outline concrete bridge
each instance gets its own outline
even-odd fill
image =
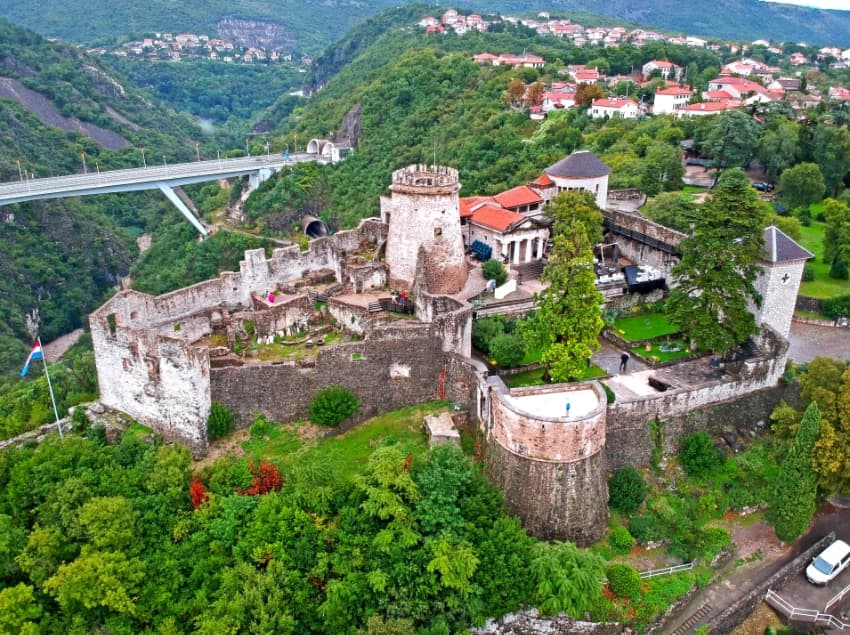
[[[254,188],[285,166],[308,161],[329,162],[319,151],[314,153],[276,154],[159,165],[148,165],[140,168],[93,172],[48,178],[25,178],[20,181],[0,184],[0,206],[34,200],[158,189],[163,192],[178,209],[203,236],[207,236],[209,231],[200,220],[191,202],[183,192],[173,190],[184,185],[237,177],[248,176],[250,185]]]

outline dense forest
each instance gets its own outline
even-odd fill
[[[340,0],[314,3],[297,0],[273,4],[252,0],[208,0],[176,6],[167,0],[152,0],[142,5],[125,0],[111,2],[108,6],[89,0],[71,0],[60,8],[45,0],[24,4],[8,0],[0,0],[0,11],[15,22],[47,35],[90,44],[115,41],[123,36],[154,32],[197,32],[215,34],[218,22],[228,16],[283,25],[291,34],[296,50],[317,53],[368,16],[400,4],[390,0],[380,0],[368,3]],[[454,8],[482,13],[536,14],[540,9],[564,15],[584,24],[593,25],[586,12],[624,21],[638,22],[645,26],[698,35],[751,41],[760,38],[794,42],[805,41],[821,44],[850,45],[850,14],[845,11],[827,11],[754,0],[718,0],[709,11],[701,2],[672,0],[611,0],[601,3],[596,0],[551,0],[545,4],[524,2],[520,0],[467,0]],[[437,14],[452,5],[442,3],[442,7],[431,5],[426,10]]]

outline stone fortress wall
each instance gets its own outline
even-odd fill
[[[305,253],[294,247],[275,250],[269,259],[262,250],[247,251],[238,271],[158,297],[131,291],[120,292],[89,317],[103,404],[124,411],[167,438],[187,444],[198,457],[207,450],[206,420],[213,400],[229,405],[244,426],[259,413],[276,422],[303,418],[314,393],[327,385],[340,385],[353,391],[363,403],[360,418],[439,397],[466,407],[485,435],[485,470],[533,535],[587,544],[603,536],[607,522],[607,471],[621,465],[648,466],[656,449],[674,452],[681,437],[696,429],[715,429],[726,420],[716,415],[742,399],[759,407],[755,417],[765,419],[786,360],[787,334],[765,326],[760,355],[745,362],[735,372],[713,381],[609,404],[598,382],[510,390],[471,357],[472,307],[458,294],[468,275],[459,230],[457,171],[438,166],[412,166],[394,173],[390,198],[382,199],[382,220],[367,219],[355,230],[313,240]],[[319,350],[313,363],[228,361],[199,341],[210,333],[226,333],[229,343],[250,319],[259,339],[296,331],[309,322],[315,307],[305,291],[312,281],[328,289],[327,311],[347,329],[364,339]],[[416,319],[393,319],[335,294],[383,288],[401,284],[412,291]],[[568,416],[522,405],[551,392],[592,394],[594,404]],[[615,216],[616,223],[667,245],[679,238],[661,225]],[[793,312],[793,296],[784,302],[770,298],[765,303],[783,322],[785,311]],[[786,272],[774,266],[770,276],[801,275],[802,261]],[[370,259],[358,254],[366,244],[376,256]],[[398,223],[416,226],[407,233],[395,230]],[[279,293],[273,304],[264,300],[269,290]],[[775,279],[765,286],[765,294],[775,293]],[[455,230],[460,251],[455,253]]]

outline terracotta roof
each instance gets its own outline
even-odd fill
[[[691,95],[692,93],[691,89],[686,87],[675,87],[662,89],[656,91],[656,95]]]
[[[813,259],[815,255],[805,249],[775,226],[769,226],[764,231],[764,243],[767,262],[778,264],[792,261]]]
[[[741,101],[731,100],[726,100],[722,101],[709,102],[690,104],[682,108],[681,111],[688,112],[719,112],[736,108],[741,105]]]
[[[513,225],[526,219],[526,217],[520,214],[490,205],[485,205],[476,210],[472,217],[471,221],[499,231],[505,231],[511,228]]]
[[[671,62],[665,61],[656,60],[652,60],[645,65],[651,64],[659,68],[670,68],[674,66]]]
[[[554,183],[545,172],[543,174],[533,181],[532,180],[532,184],[537,185],[544,187],[550,187],[554,185]]]
[[[605,176],[611,173],[611,168],[601,161],[589,151],[579,151],[574,153],[545,169],[545,173],[551,176],[565,178],[595,178]]]
[[[504,208],[509,209],[527,205],[543,203],[543,199],[533,190],[527,186],[523,185],[508,190],[494,196],[493,199]]]
[[[488,197],[478,196],[473,196],[471,197],[465,197],[459,198],[459,207],[460,217],[463,218],[471,217],[477,208],[486,203],[492,201],[492,199]]]
[[[631,105],[632,106],[637,107],[637,103],[633,100],[628,98],[603,98],[599,99],[593,100],[592,105],[594,107],[598,106],[599,107],[618,109],[618,110]]]
[[[711,90],[703,93],[704,98],[708,100],[728,100],[734,98],[731,94],[724,90]]]

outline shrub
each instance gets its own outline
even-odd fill
[[[805,264],[802,276],[802,282],[809,282],[814,281],[815,277],[815,273],[813,268],[809,264]]]
[[[608,537],[608,542],[615,553],[623,555],[629,553],[632,548],[635,544],[635,539],[624,526],[616,526],[611,531]]]
[[[836,260],[831,266],[828,274],[830,278],[841,280],[848,280],[850,277],[850,272],[848,272],[848,266],[843,260]]]
[[[697,542],[697,547],[702,557],[709,562],[725,548],[731,543],[730,535],[725,529],[718,527],[710,527],[699,532]]]
[[[850,315],[850,294],[826,299],[822,301],[822,310],[824,314],[831,319],[835,319],[843,315],[845,316]]]
[[[629,533],[634,537],[636,541],[644,545],[662,538],[664,534],[664,528],[657,518],[653,515],[647,515],[645,516],[638,516],[631,519],[628,526]]]
[[[495,337],[504,333],[504,325],[502,320],[499,316],[477,319],[473,322],[472,337],[472,343],[475,348],[489,355],[490,343]]]
[[[600,382],[606,395],[606,400],[608,404],[613,404],[616,400],[616,396],[614,392],[608,385],[603,382]]]
[[[77,433],[83,433],[89,426],[89,421],[83,406],[75,406],[71,419],[71,430]]]
[[[226,435],[232,428],[234,423],[233,414],[226,406],[220,403],[212,402],[211,409],[207,424],[208,439],[212,440],[219,439]]]
[[[607,567],[606,574],[611,591],[615,594],[620,597],[636,598],[640,592],[641,582],[638,571],[633,567],[627,564],[614,564]]]
[[[705,431],[699,431],[685,437],[682,441],[679,452],[680,461],[688,475],[698,478],[705,477],[723,464],[723,456],[715,446],[710,436]]]
[[[505,283],[508,277],[503,265],[500,261],[493,259],[485,261],[482,265],[482,274],[486,280],[494,279],[498,287]]]
[[[508,368],[516,366],[520,364],[525,354],[525,344],[523,339],[520,335],[503,333],[493,338],[490,343],[489,350],[490,357],[495,360],[498,366],[504,368]]]
[[[647,490],[644,478],[634,467],[625,466],[615,470],[609,482],[610,506],[616,510],[629,514],[637,510],[645,499]]]
[[[354,393],[344,388],[337,386],[331,386],[318,392],[310,403],[309,410],[309,417],[312,422],[328,426],[335,426],[355,413],[360,408],[360,403]]]
[[[256,418],[254,422],[250,427],[249,431],[252,439],[260,439],[266,436],[271,431],[271,424],[266,420],[264,416],[260,414]]]

